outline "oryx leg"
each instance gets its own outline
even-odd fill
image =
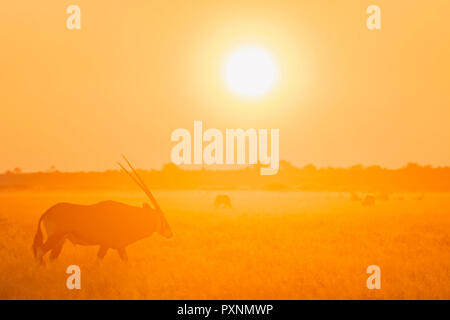
[[[50,236],[49,237],[45,243],[43,244],[42,248],[39,252],[38,257],[40,263],[43,264],[43,256],[49,251],[57,247],[61,242],[62,241],[64,241],[64,236],[59,234],[55,234]]]
[[[50,260],[55,260],[60,255],[63,245],[65,241],[65,238],[62,238],[59,243],[56,244],[52,249],[50,253]]]
[[[105,256],[108,250],[108,247],[104,246],[101,245],[99,250],[98,253],[98,258],[102,260]]]
[[[126,249],[124,248],[119,248],[121,249],[117,249],[120,257],[123,261],[127,262],[128,260],[128,256],[126,252]]]

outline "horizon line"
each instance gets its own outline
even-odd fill
[[[385,170],[399,170],[407,168],[409,166],[416,166],[422,168],[441,169],[450,168],[450,165],[442,165],[422,164],[415,162],[408,162],[398,167],[389,167],[376,164],[364,165],[366,164],[357,163],[352,165],[342,166],[325,165],[320,166],[310,163],[300,166],[298,166],[287,160],[280,160],[280,170],[282,166],[287,164],[293,168],[301,170],[313,166],[316,170],[327,169],[347,169],[347,170],[358,167],[362,169],[374,168],[376,167]],[[171,162],[164,164],[158,168],[145,168],[137,167],[136,170],[149,171],[163,171],[168,166],[172,166],[184,171],[209,171],[213,172],[220,171],[239,171],[252,168],[266,167],[263,165],[257,164],[251,165],[247,164],[241,165],[188,165],[190,166],[182,165],[176,165]],[[12,169],[7,169],[0,173],[0,175],[13,174],[24,174],[47,173],[102,173],[114,171],[121,171],[121,168],[108,168],[100,170],[60,170],[54,166],[51,166],[45,170],[23,171],[19,166]]]

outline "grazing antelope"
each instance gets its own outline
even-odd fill
[[[375,202],[376,198],[372,195],[366,195],[362,201],[361,202],[363,206],[370,207],[375,205]]]
[[[231,201],[229,196],[227,195],[217,195],[215,199],[214,204],[216,208],[220,208],[222,206],[225,208],[231,208]]]
[[[57,259],[67,238],[74,244],[87,245],[101,245],[97,255],[102,260],[109,248],[116,249],[122,260],[127,261],[126,247],[137,241],[150,236],[156,232],[167,238],[172,238],[172,231],[161,209],[150,191],[128,160],[124,158],[134,175],[119,163],[120,166],[147,195],[155,208],[151,208],[146,202],[141,208],[113,201],[105,201],[91,205],[82,205],[66,203],[59,203],[50,208],[40,217],[37,230],[32,247],[35,257],[43,265],[43,256],[50,250],[50,260]],[[46,229],[47,239],[44,244],[42,226]]]

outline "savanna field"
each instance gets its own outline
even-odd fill
[[[383,200],[377,199],[374,206],[363,206],[360,201],[352,200],[350,193],[242,191],[153,191],[164,211],[174,233],[173,239],[166,239],[157,234],[128,247],[129,263],[121,261],[116,251],[110,250],[102,262],[97,261],[97,247],[75,246],[67,241],[58,260],[43,267],[38,265],[32,255],[31,246],[40,215],[57,201],[89,204],[108,199],[139,206],[146,200],[141,192],[45,191],[4,191],[0,192],[0,299],[450,299],[450,193],[394,194]],[[81,290],[67,290],[66,285],[66,267],[73,264],[81,266]],[[366,267],[374,264],[381,267],[381,290],[368,290],[366,286]],[[217,194],[229,194],[233,209],[215,209],[213,203]]]

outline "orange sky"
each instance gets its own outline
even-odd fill
[[[170,133],[177,128],[192,128],[194,120],[202,120],[205,128],[280,128],[280,157],[299,165],[313,163],[319,166],[346,166],[359,163],[398,167],[408,162],[437,165],[450,165],[450,0],[302,1],[127,1],[47,0],[43,1],[3,1],[0,5],[0,149],[0,171],[20,166],[24,171],[45,170],[54,164],[59,170],[101,170],[113,167],[123,151],[141,168],[159,167],[170,160]],[[230,93],[220,75],[220,69],[228,52],[245,43],[263,45],[279,62],[282,71],[279,84],[270,94],[255,101],[244,100]],[[381,7],[382,27],[381,31],[369,31],[366,26],[366,7],[374,3]],[[66,30],[66,6],[77,3],[81,8],[82,30]]]

